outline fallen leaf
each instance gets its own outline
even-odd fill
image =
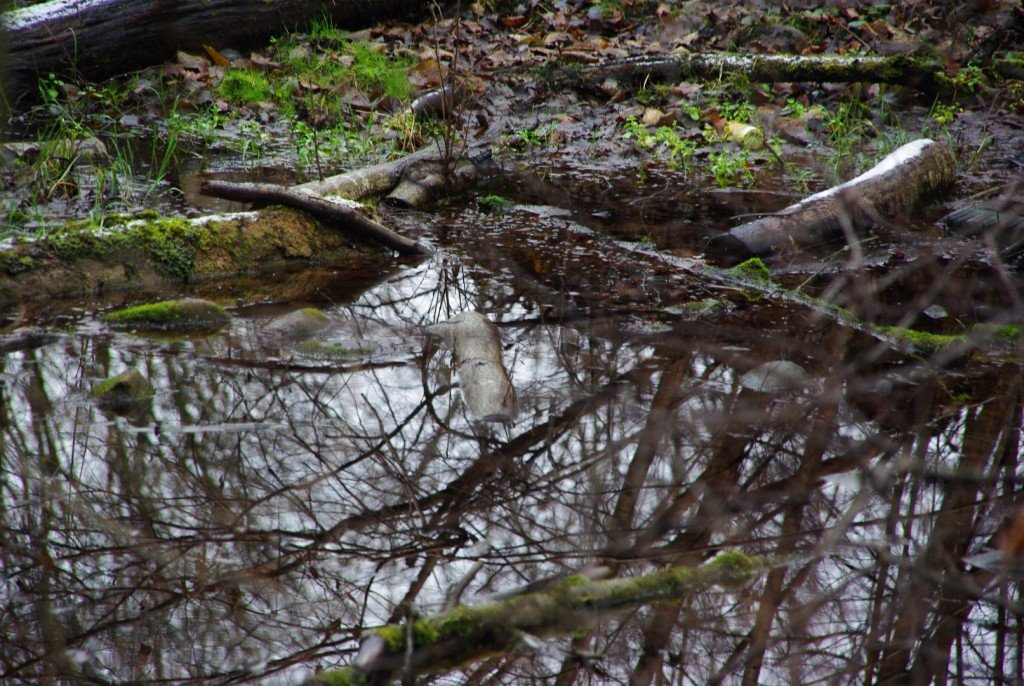
[[[228,67],[232,62],[210,45],[203,44],[204,49],[211,59],[213,63],[221,67]]]

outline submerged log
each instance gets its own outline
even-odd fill
[[[840,83],[863,82],[896,84],[932,93],[946,89],[948,82],[940,64],[905,55],[885,56],[789,55],[750,55],[723,53],[694,53],[656,57],[643,57],[580,67],[567,67],[562,77],[568,86],[599,92],[605,90],[605,84],[610,80],[622,85],[638,85],[651,81],[672,81],[719,79],[732,75],[743,75],[753,82],[795,82]]]
[[[867,172],[843,184],[811,196],[774,214],[746,223],[712,239],[705,249],[705,254],[727,265],[736,264],[753,256],[762,256],[782,250],[794,244],[802,246],[831,241],[878,223],[904,216],[931,195],[952,184],[955,173],[955,163],[949,151],[942,145],[928,139],[920,139],[900,147]]]
[[[466,311],[449,320],[427,327],[427,332],[442,337],[452,350],[454,363],[459,379],[463,397],[472,414],[483,421],[510,421],[515,415],[515,392],[504,364],[497,328],[486,316],[474,311]]]
[[[429,248],[388,228],[349,205],[302,192],[292,188],[266,183],[243,183],[212,180],[203,184],[203,192],[218,197],[267,204],[278,204],[304,211],[324,221],[336,223],[345,231],[360,238],[367,238],[404,254],[430,254]]]
[[[177,50],[202,51],[204,43],[220,47],[242,48],[262,43],[275,34],[325,16],[342,28],[360,28],[384,19],[426,12],[433,4],[424,0],[336,0],[327,3],[310,0],[263,0],[257,3],[226,0],[56,0],[0,13],[0,30],[7,55],[7,78],[2,82],[9,104],[36,94],[39,73],[76,74],[95,80],[158,63],[174,55]]]
[[[521,645],[537,647],[539,638],[554,637],[585,629],[598,621],[653,602],[681,598],[714,585],[730,587],[747,583],[759,575],[767,563],[737,552],[726,552],[700,567],[673,567],[637,577],[592,581],[582,576],[570,577],[546,591],[531,593],[479,605],[457,607],[441,615],[419,618],[408,624],[383,626],[364,638],[354,664],[346,668],[322,672],[306,682],[307,686],[331,684],[386,683],[402,674],[437,673],[492,655],[506,653]]]

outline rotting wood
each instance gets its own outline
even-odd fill
[[[732,587],[748,583],[770,566],[767,561],[736,552],[727,552],[698,567],[672,567],[638,577],[592,581],[582,576],[570,577],[546,591],[526,594],[499,601],[456,608],[440,615],[415,619],[411,624],[390,624],[377,629],[364,638],[353,666],[317,674],[306,682],[307,686],[386,683],[401,674],[435,673],[450,670],[487,656],[507,653],[521,645],[537,645],[537,639],[569,634],[601,620],[653,602],[682,598],[713,585]]]
[[[672,82],[690,80],[712,80],[741,74],[753,82],[791,82],[840,83],[863,82],[896,84],[931,93],[946,90],[948,82],[940,64],[905,55],[885,56],[789,55],[749,55],[725,53],[694,53],[656,57],[643,57],[583,66],[572,65],[565,67],[559,76],[568,86],[594,91],[607,90],[603,86],[610,80],[622,86],[640,84],[651,81]]]
[[[328,3],[305,0],[264,0],[260,2],[239,2],[235,0],[76,0],[56,0],[0,13],[1,44],[6,48],[7,77],[2,86],[9,104],[35,96],[38,88],[38,74],[75,74],[94,80],[155,64],[173,56],[177,50],[202,51],[204,43],[216,42],[214,46],[242,48],[262,43],[273,35],[325,16],[340,28],[361,28],[383,19],[428,12],[433,3],[422,0],[338,0]]]
[[[474,311],[466,311],[449,320],[427,327],[427,332],[442,337],[452,350],[454,365],[458,375],[463,396],[470,411],[475,417],[483,421],[510,421],[515,415],[515,392],[504,364],[497,328],[485,315]]]
[[[900,147],[867,172],[843,184],[811,196],[774,214],[744,224],[713,238],[706,247],[705,254],[726,265],[736,264],[752,256],[762,256],[783,250],[794,244],[801,246],[831,241],[878,223],[904,216],[930,196],[953,183],[955,175],[955,164],[952,156],[944,146],[929,139],[920,139]]]
[[[420,243],[401,235],[367,216],[355,208],[343,203],[323,198],[291,188],[267,183],[244,183],[210,180],[203,184],[203,192],[217,197],[269,204],[279,204],[304,211],[324,221],[337,223],[343,231],[362,238],[367,238],[404,254],[420,255],[431,253],[430,249]]]

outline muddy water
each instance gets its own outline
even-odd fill
[[[207,285],[202,294],[235,297],[234,322],[216,336],[170,340],[108,331],[97,321],[96,303],[51,304],[38,321],[45,336],[5,338],[0,371],[0,526],[2,550],[0,681],[36,679],[292,683],[316,669],[350,662],[364,630],[406,614],[435,612],[479,560],[462,598],[467,603],[603,562],[624,577],[669,564],[696,564],[722,549],[768,555],[780,564],[746,589],[702,591],[683,601],[652,606],[512,658],[494,658],[436,679],[443,683],[927,683],[947,680],[1018,683],[1024,670],[1021,571],[999,556],[1000,532],[1022,504],[1019,455],[1023,379],[1014,353],[954,359],[912,355],[800,304],[699,276],[689,258],[734,202],[695,190],[646,202],[622,197],[631,189],[555,178],[509,189],[523,205],[499,216],[460,203],[433,214],[393,214],[390,221],[442,248],[427,262],[374,264],[357,283],[326,270],[251,283]],[[816,254],[776,262],[783,281],[847,299],[874,287],[886,307],[861,311],[889,322],[942,300],[945,314],[934,322],[1013,319],[1017,283],[967,258],[939,289],[920,261],[941,277],[952,244],[932,251],[891,243],[867,248],[864,269],[851,273]],[[498,325],[520,405],[511,425],[481,425],[466,413],[447,352],[422,329],[467,308],[486,312]],[[147,374],[157,392],[151,403],[123,416],[100,411],[88,393],[99,380],[130,367]],[[265,333],[265,321],[284,310],[313,304],[333,320],[318,353]],[[700,299],[718,304],[701,315],[684,305]]]

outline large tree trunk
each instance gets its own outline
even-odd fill
[[[242,48],[266,41],[270,36],[304,24],[317,17],[328,16],[341,28],[355,28],[388,18],[426,10],[430,4],[427,0],[262,0],[255,2],[240,0],[57,0],[0,14],[3,35],[0,45],[6,45],[7,71],[3,88],[11,105],[35,93],[37,74],[74,72],[89,79],[99,79],[164,61],[178,50],[196,50],[205,45]]]

